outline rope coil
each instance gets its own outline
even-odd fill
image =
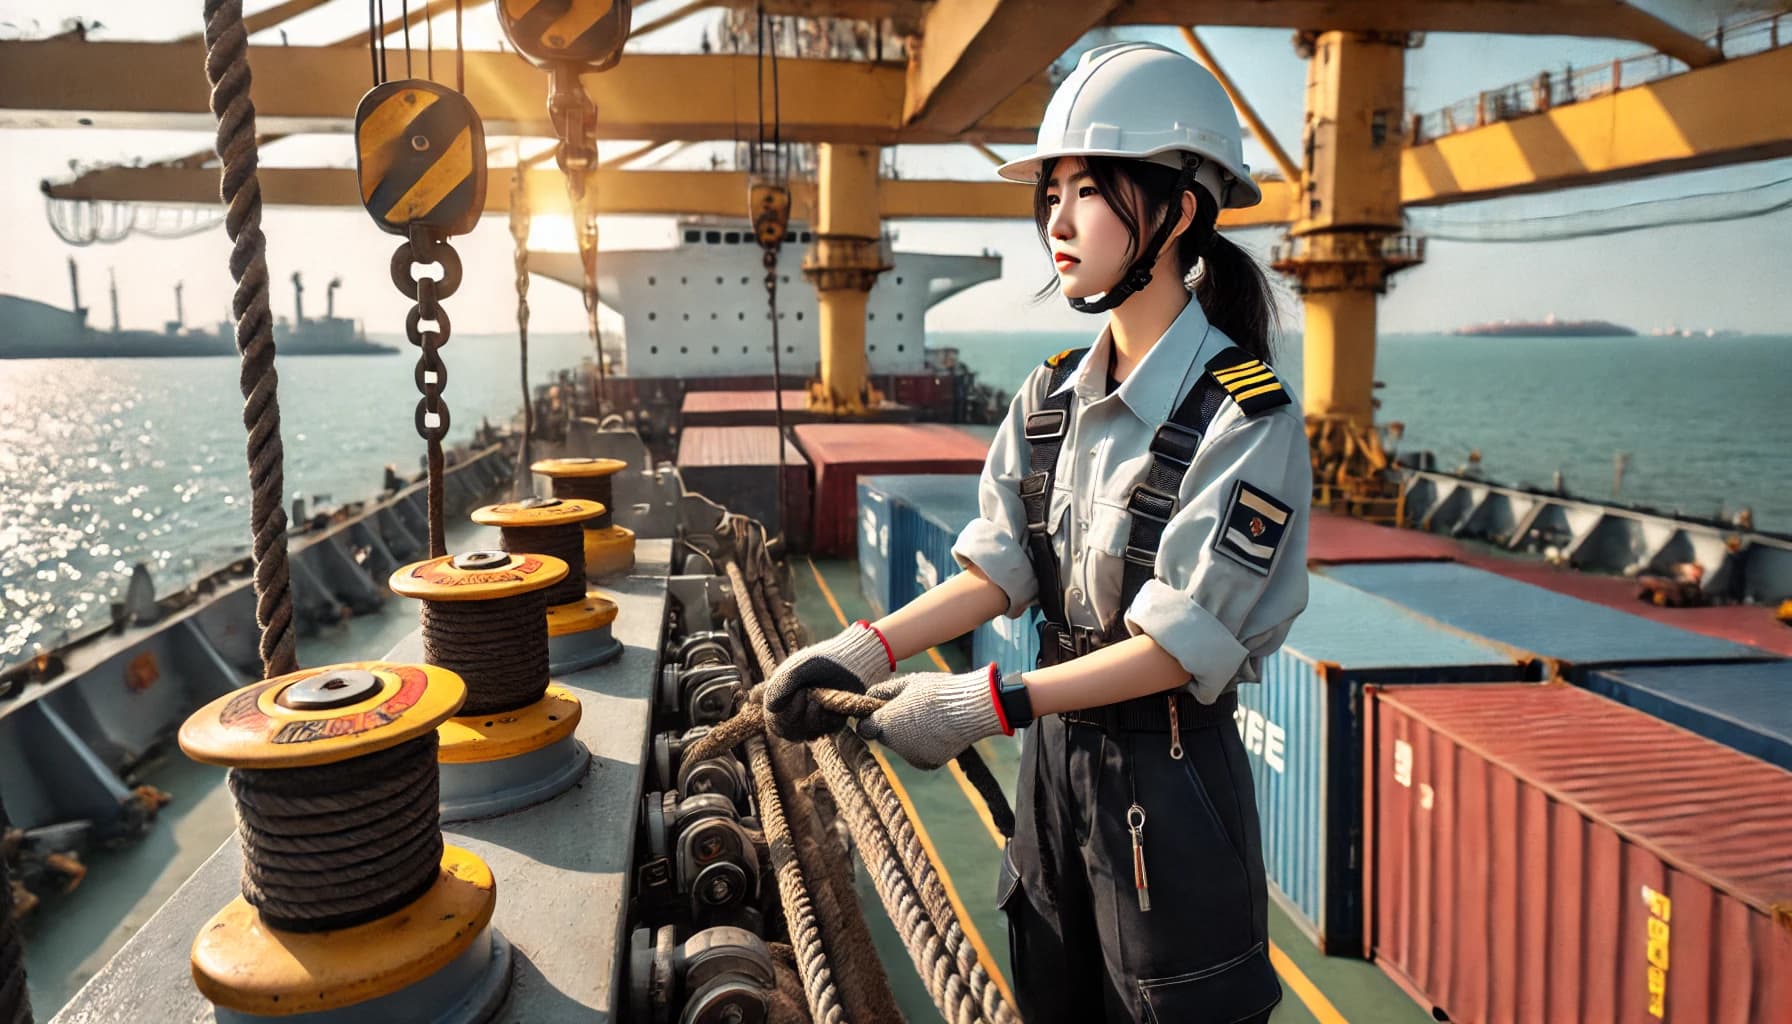
[[[507,552],[552,556],[566,562],[568,569],[566,578],[544,590],[546,606],[552,606],[581,601],[586,597],[585,566],[583,529],[579,523],[554,524],[500,527],[500,547]]]
[[[232,768],[227,775],[244,862],[241,883],[243,897],[273,928],[300,933],[346,928],[381,918],[415,901],[435,883],[443,850],[438,807],[437,734],[432,731],[389,749],[318,767],[270,769]]]
[[[584,521],[583,528],[589,530],[601,530],[610,528],[613,523],[613,477],[606,475],[581,477],[565,476],[555,478],[553,482],[554,496],[564,499],[578,499],[595,501],[602,505],[604,511],[595,518]]]
[[[463,717],[492,714],[523,708],[543,698],[549,683],[549,647],[543,625],[548,605],[546,588],[488,600],[466,601],[422,601],[421,630],[426,661],[459,674],[467,685],[467,699],[460,712]],[[579,597],[584,594],[581,576]]]

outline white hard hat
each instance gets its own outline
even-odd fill
[[[1072,73],[1058,86],[1044,113],[1034,154],[999,166],[997,173],[1006,179],[1036,184],[1044,161],[1065,155],[1140,158],[1180,169],[1182,154],[1192,153],[1203,159],[1195,178],[1228,208],[1251,207],[1261,201],[1261,191],[1243,160],[1241,132],[1236,112],[1220,83],[1201,64],[1170,49],[1152,43],[1132,42],[1100,46],[1084,53]]]

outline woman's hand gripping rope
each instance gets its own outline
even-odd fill
[[[839,691],[851,696],[863,695],[868,688],[889,679],[896,666],[894,654],[881,632],[861,619],[832,638],[794,652],[765,681],[764,704],[775,732],[785,739],[806,742],[845,727],[847,717],[811,699],[811,694],[820,690]]]

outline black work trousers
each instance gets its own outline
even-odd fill
[[[1267,892],[1253,785],[1246,756],[1230,714],[1237,698],[1227,694],[1213,707],[1182,698],[1179,726],[1182,758],[1173,757],[1166,713],[1160,729],[1132,714],[1129,721],[1092,712],[1042,718],[1026,731],[1020,767],[1016,831],[1005,852],[997,898],[1008,919],[1014,989],[1020,1013],[1026,1024],[1144,1021],[1230,1024],[1267,1021],[1282,992],[1268,957]],[[1142,910],[1135,881],[1132,821],[1143,812],[1142,843],[1150,910]],[[1142,701],[1120,706],[1136,711]]]

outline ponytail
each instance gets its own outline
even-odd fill
[[[1279,315],[1270,285],[1261,266],[1250,254],[1216,231],[1201,258],[1201,269],[1194,286],[1194,294],[1209,322],[1225,333],[1234,343],[1254,357],[1267,363],[1273,362],[1272,329],[1279,329]]]

